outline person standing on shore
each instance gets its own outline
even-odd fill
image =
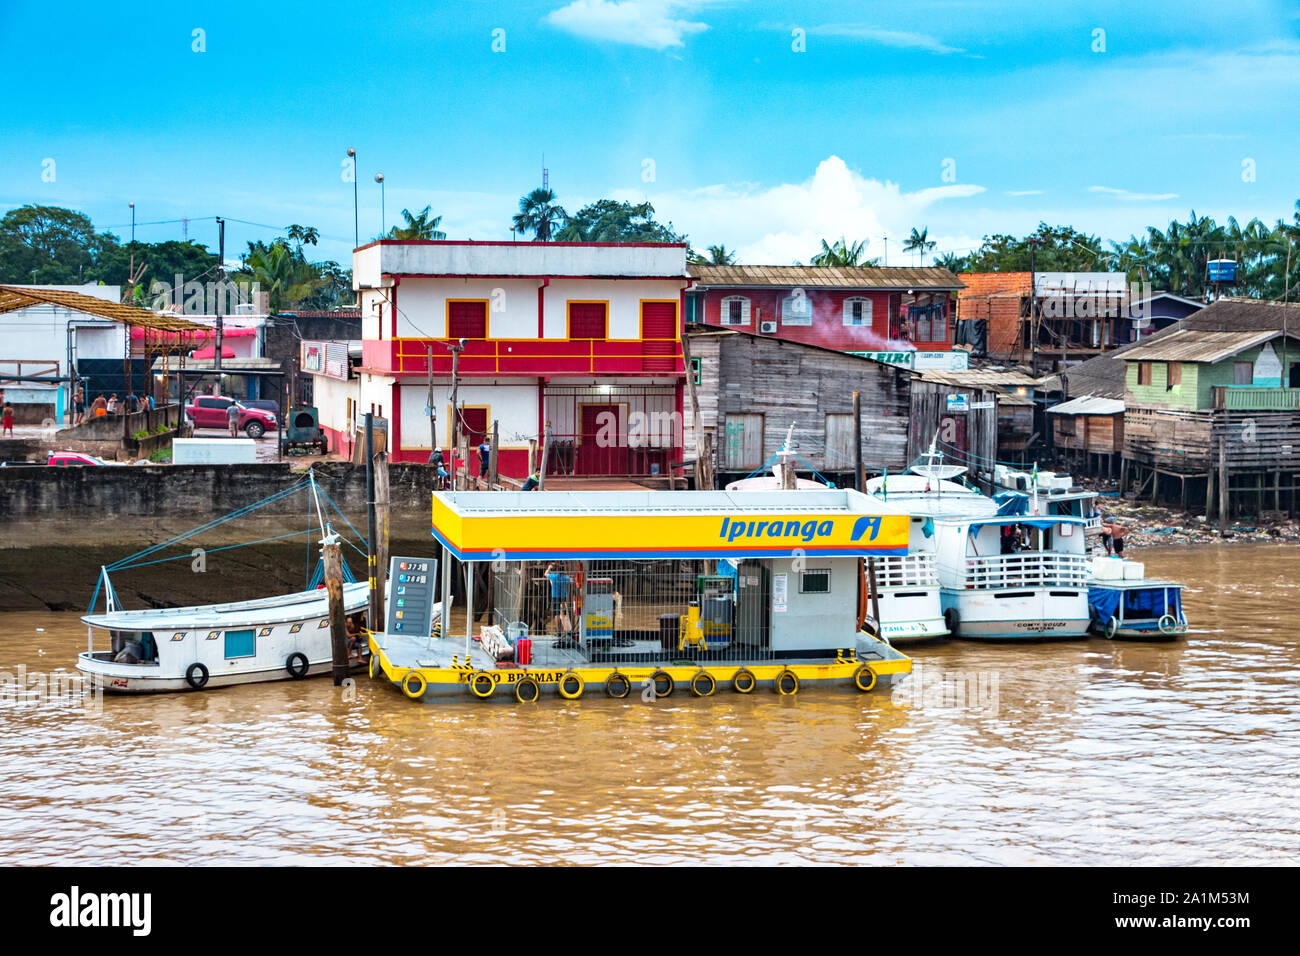
[[[14,417],[14,408],[6,400],[0,413],[0,438],[6,432],[10,438],[14,437],[13,429]]]
[[[228,423],[231,437],[233,438],[238,437],[238,428],[239,408],[233,401],[227,408]]]
[[[83,423],[86,418],[85,394],[83,386],[79,385],[75,388],[74,397],[74,425]]]

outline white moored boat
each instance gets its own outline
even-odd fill
[[[318,589],[255,600],[181,608],[106,611],[82,616],[87,625],[91,649],[78,655],[76,668],[108,692],[131,693],[195,690],[245,683],[301,678],[331,671],[332,658],[327,591]],[[347,615],[365,611],[368,600],[368,582],[344,584],[344,608]],[[94,630],[108,630],[111,644],[107,651],[94,651]]]
[[[1005,515],[973,518],[946,518],[935,521],[938,578],[941,584],[945,621],[955,637],[990,639],[1037,639],[1082,637],[1089,627],[1088,591],[1089,567],[1086,552],[1084,519],[1054,516]]]

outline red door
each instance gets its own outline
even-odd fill
[[[676,340],[677,324],[677,308],[675,302],[647,302],[642,304],[641,323],[642,347],[642,370],[648,372],[661,371],[670,372],[675,369],[678,345]]]
[[[467,472],[471,475],[479,474],[479,457],[478,446],[486,440],[488,433],[488,409],[483,407],[465,407],[460,409],[460,434],[466,441],[468,452]]]
[[[580,444],[577,459],[577,473],[585,475],[628,475],[628,452],[622,406],[610,403],[606,404],[582,404],[581,409],[581,429]]]

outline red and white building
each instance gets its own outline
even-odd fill
[[[630,244],[379,240],[354,250],[354,285],[361,301],[363,346],[357,414],[370,411],[389,420],[391,460],[426,462],[436,441],[446,457],[452,445],[452,344],[466,340],[458,362],[460,425],[474,447],[499,424],[499,473],[518,478],[527,476],[529,441],[550,432],[548,474],[624,476],[666,475],[682,457],[683,366],[681,340],[684,294],[689,285],[685,244]],[[429,412],[430,348],[432,352],[434,437]]]
[[[902,364],[883,356],[898,353],[947,353],[953,347],[950,327],[952,299],[963,283],[950,271],[940,267],[849,267],[740,265],[720,266],[699,264],[689,267],[694,284],[689,294],[686,317],[689,322],[756,333]],[[938,367],[932,361],[923,367]]]

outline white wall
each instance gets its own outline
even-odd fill
[[[537,338],[537,291],[542,283],[534,279],[430,279],[404,278],[397,291],[398,320],[397,338],[447,338],[447,302],[455,299],[486,300],[488,304],[488,335],[492,338]],[[567,338],[568,301],[608,301],[608,338],[613,339],[639,339],[642,300],[666,300],[680,305],[681,280],[586,280],[554,279],[544,290],[545,338]],[[370,339],[379,333],[368,326],[363,334]],[[383,338],[391,337],[391,325],[384,324]]]
[[[488,406],[488,423],[495,419],[499,424],[500,448],[528,448],[528,439],[538,434],[537,385],[534,381],[496,380],[491,384],[461,384],[457,400],[468,406]],[[428,419],[424,411],[428,398],[428,383],[404,384],[401,389],[402,449],[407,450],[430,450]],[[439,447],[448,448],[452,445],[449,416],[450,396],[450,380],[434,380],[434,397]]]
[[[681,245],[603,245],[519,242],[438,242],[434,243],[383,243],[354,253],[354,288],[380,286],[384,275],[454,275],[515,276],[686,276],[686,248]]]
[[[346,381],[323,375],[313,375],[313,401],[318,410],[322,426],[350,433],[354,427],[354,423],[349,422],[347,415],[347,399],[359,402],[360,396],[359,379]]]
[[[800,593],[800,572],[793,569],[794,559],[773,559],[770,563],[773,575],[785,574],[787,579],[787,610],[783,612],[771,611],[771,645],[774,650],[816,649],[856,646],[857,580],[857,558],[823,558],[810,555],[801,560],[806,570],[829,568],[831,572],[831,593],[809,594]]]

